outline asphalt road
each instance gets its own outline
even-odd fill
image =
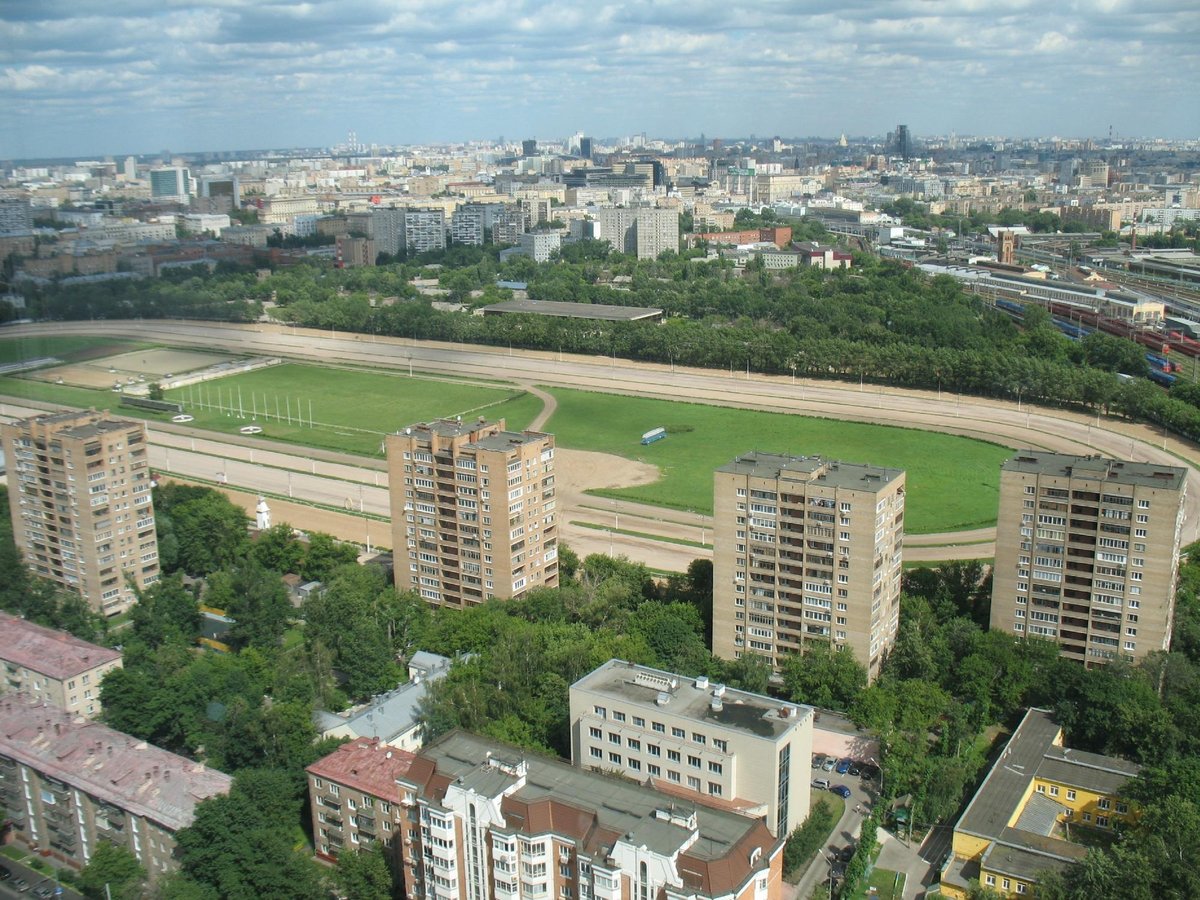
[[[903,425],[991,440],[1007,445],[1171,464],[1200,464],[1196,446],[1141,425],[1017,403],[928,391],[918,391],[761,375],[737,370],[722,372],[612,359],[341,334],[271,325],[239,325],[144,320],[138,321],[45,323],[5,329],[5,337],[38,334],[104,334],[182,346],[221,347],[235,353],[289,357],[302,360],[399,368],[512,381],[806,414],[848,420]],[[962,541],[944,534],[946,546],[915,545],[909,557],[929,559],[992,555],[991,535]],[[1185,543],[1200,536],[1200,474],[1190,470],[1184,529]],[[317,502],[335,505],[358,504],[357,490],[311,484]],[[264,474],[239,467],[257,464],[230,458],[239,475]],[[364,485],[363,504],[378,502],[368,487]],[[616,534],[614,541],[636,546],[636,540]],[[271,483],[286,486],[286,474]],[[222,455],[231,442],[218,441]],[[208,478],[219,481],[216,468]]]
[[[0,864],[12,872],[12,877],[0,882],[0,899],[5,900],[33,900],[35,890],[44,886],[54,889],[58,884],[55,879],[8,857],[0,857]],[[70,900],[83,900],[82,895],[68,887],[62,887],[62,893],[56,896]],[[24,891],[19,891],[13,886],[18,878],[24,879],[28,886]]]

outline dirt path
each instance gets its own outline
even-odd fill
[[[528,426],[529,431],[541,431],[557,409],[557,401],[555,397],[535,386],[527,384],[520,386],[526,391],[542,400],[543,406],[541,411]]]

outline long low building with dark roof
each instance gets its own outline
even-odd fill
[[[17,842],[50,858],[56,864],[82,870],[100,840],[129,849],[152,879],[175,867],[175,832],[191,824],[197,803],[230,791],[231,776],[20,693],[0,698],[0,805],[8,811]]]
[[[1047,710],[1030,708],[954,828],[952,854],[940,876],[943,896],[966,899],[974,881],[1007,897],[1031,895],[1042,872],[1061,872],[1084,858],[1088,845],[1072,839],[1073,829],[1109,830],[1117,823],[1129,822],[1137,814],[1120,795],[1123,786],[1138,774],[1139,766],[1121,759],[1065,748],[1062,730]]]
[[[17,692],[27,693],[35,700],[45,700],[74,714],[92,717],[101,713],[100,684],[103,677],[110,669],[122,667],[122,654],[118,651],[81,640],[66,632],[44,627],[0,611],[0,633],[5,636],[0,645],[0,661],[4,666],[4,678],[0,682],[0,693]]]
[[[515,900],[519,897],[578,898],[582,900],[651,897],[661,900],[775,900],[782,895],[782,841],[772,836],[763,819],[684,800],[628,778],[582,770],[556,758],[541,756],[483,737],[455,731],[424,748],[411,763],[407,777],[399,778],[404,877],[407,897],[434,900]]]
[[[564,301],[530,300],[512,300],[492,304],[482,308],[483,315],[524,314],[609,321],[659,321],[663,314],[663,309],[603,304],[594,304]]]

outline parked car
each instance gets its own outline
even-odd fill
[[[17,877],[11,882],[11,887],[18,892],[23,893],[29,889],[29,885],[27,881],[21,877]]]
[[[5,866],[0,865],[0,881],[6,881],[12,877],[12,871]]]
[[[880,772],[879,768],[873,764],[866,764],[861,767],[860,772],[862,779],[867,780],[873,780],[878,779]]]
[[[826,760],[822,767],[825,772],[833,771],[837,763],[837,759],[833,756],[829,756]]]
[[[54,896],[55,887],[51,884],[41,884],[33,890],[33,895],[39,898],[39,900],[46,900]]]
[[[847,773],[853,777],[859,777],[861,773],[861,768],[862,764],[857,761],[852,760],[847,772]]]
[[[829,790],[831,784],[829,780],[824,778],[814,778],[811,783],[811,786],[818,789]]]
[[[840,859],[843,863],[848,863],[853,856],[856,850],[856,846],[852,843],[842,848],[839,855]]]
[[[848,758],[841,758],[836,765],[836,770],[838,774],[846,774],[850,768],[852,760]]]
[[[824,764],[826,760],[825,754],[815,753],[812,758],[812,768],[817,769],[821,768]]]
[[[831,791],[845,799],[849,799],[851,796],[851,791],[847,786],[839,784],[830,788]]]

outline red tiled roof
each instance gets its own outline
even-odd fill
[[[395,779],[408,777],[415,757],[412,753],[383,744],[378,738],[359,738],[342,745],[333,752],[307,767],[307,771],[311,774],[382,799],[398,803],[401,798]]]
[[[101,665],[121,660],[120,652],[81,640],[65,632],[44,627],[0,611],[0,659],[29,669],[59,680],[67,679]]]

